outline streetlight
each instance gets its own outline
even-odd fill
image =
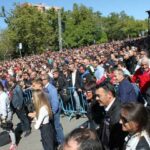
[[[59,34],[59,50],[61,53],[62,49],[62,31],[61,18],[61,8],[59,8],[58,11],[58,20]]]
[[[150,36],[150,10],[146,11],[148,14],[148,36]]]

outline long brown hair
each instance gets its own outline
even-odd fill
[[[149,110],[142,105],[143,104],[135,103],[129,103],[127,104],[122,105],[122,110],[128,112],[128,114],[127,114],[125,119],[129,120],[130,121],[136,121],[134,122],[138,123],[140,131],[141,130],[146,130],[150,137],[150,117]]]
[[[36,117],[38,118],[40,109],[42,106],[45,106],[48,112],[50,118],[52,118],[52,110],[50,105],[48,101],[48,99],[45,94],[42,90],[37,90],[33,91],[32,95],[33,93],[33,101],[36,113]]]

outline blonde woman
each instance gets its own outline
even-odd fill
[[[42,144],[44,148],[44,150],[54,150],[54,131],[52,123],[52,111],[46,96],[42,90],[35,90],[37,91],[33,91],[33,101],[35,109],[35,112],[33,113],[29,113],[29,115],[28,116],[32,118],[34,117],[36,118],[36,122],[34,126],[36,130],[37,129],[40,129],[41,132]]]

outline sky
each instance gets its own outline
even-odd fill
[[[16,3],[22,3],[27,2],[35,4],[37,4],[41,3],[45,5],[52,6],[64,7],[65,10],[72,10],[73,6],[74,3],[81,4],[82,4],[93,9],[93,11],[100,11],[102,14],[102,16],[108,16],[111,12],[115,12],[118,13],[122,11],[125,11],[127,15],[132,16],[136,19],[144,20],[144,19],[148,18],[148,14],[144,11],[149,10],[150,10],[150,0],[0,0],[0,7],[3,6],[4,6],[7,11],[11,10],[9,9],[13,9],[13,4]],[[5,29],[7,26],[2,18],[0,18],[0,29]]]

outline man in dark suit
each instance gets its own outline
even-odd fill
[[[133,86],[127,78],[126,80],[123,70],[119,69],[118,69],[114,71],[114,77],[117,83],[119,83],[117,94],[118,99],[122,102],[120,103],[123,103],[136,102],[138,98],[138,96],[136,94],[135,90]]]
[[[103,144],[103,146],[104,150],[122,150],[122,148],[124,141],[125,134],[122,132],[121,125],[119,124],[120,116],[120,102],[116,99],[115,95],[115,91],[113,86],[109,83],[104,83],[103,85],[99,85],[96,90],[96,99],[100,105],[101,106],[103,106],[105,110],[105,116],[101,123],[100,124],[100,128],[98,134],[100,139]]]

